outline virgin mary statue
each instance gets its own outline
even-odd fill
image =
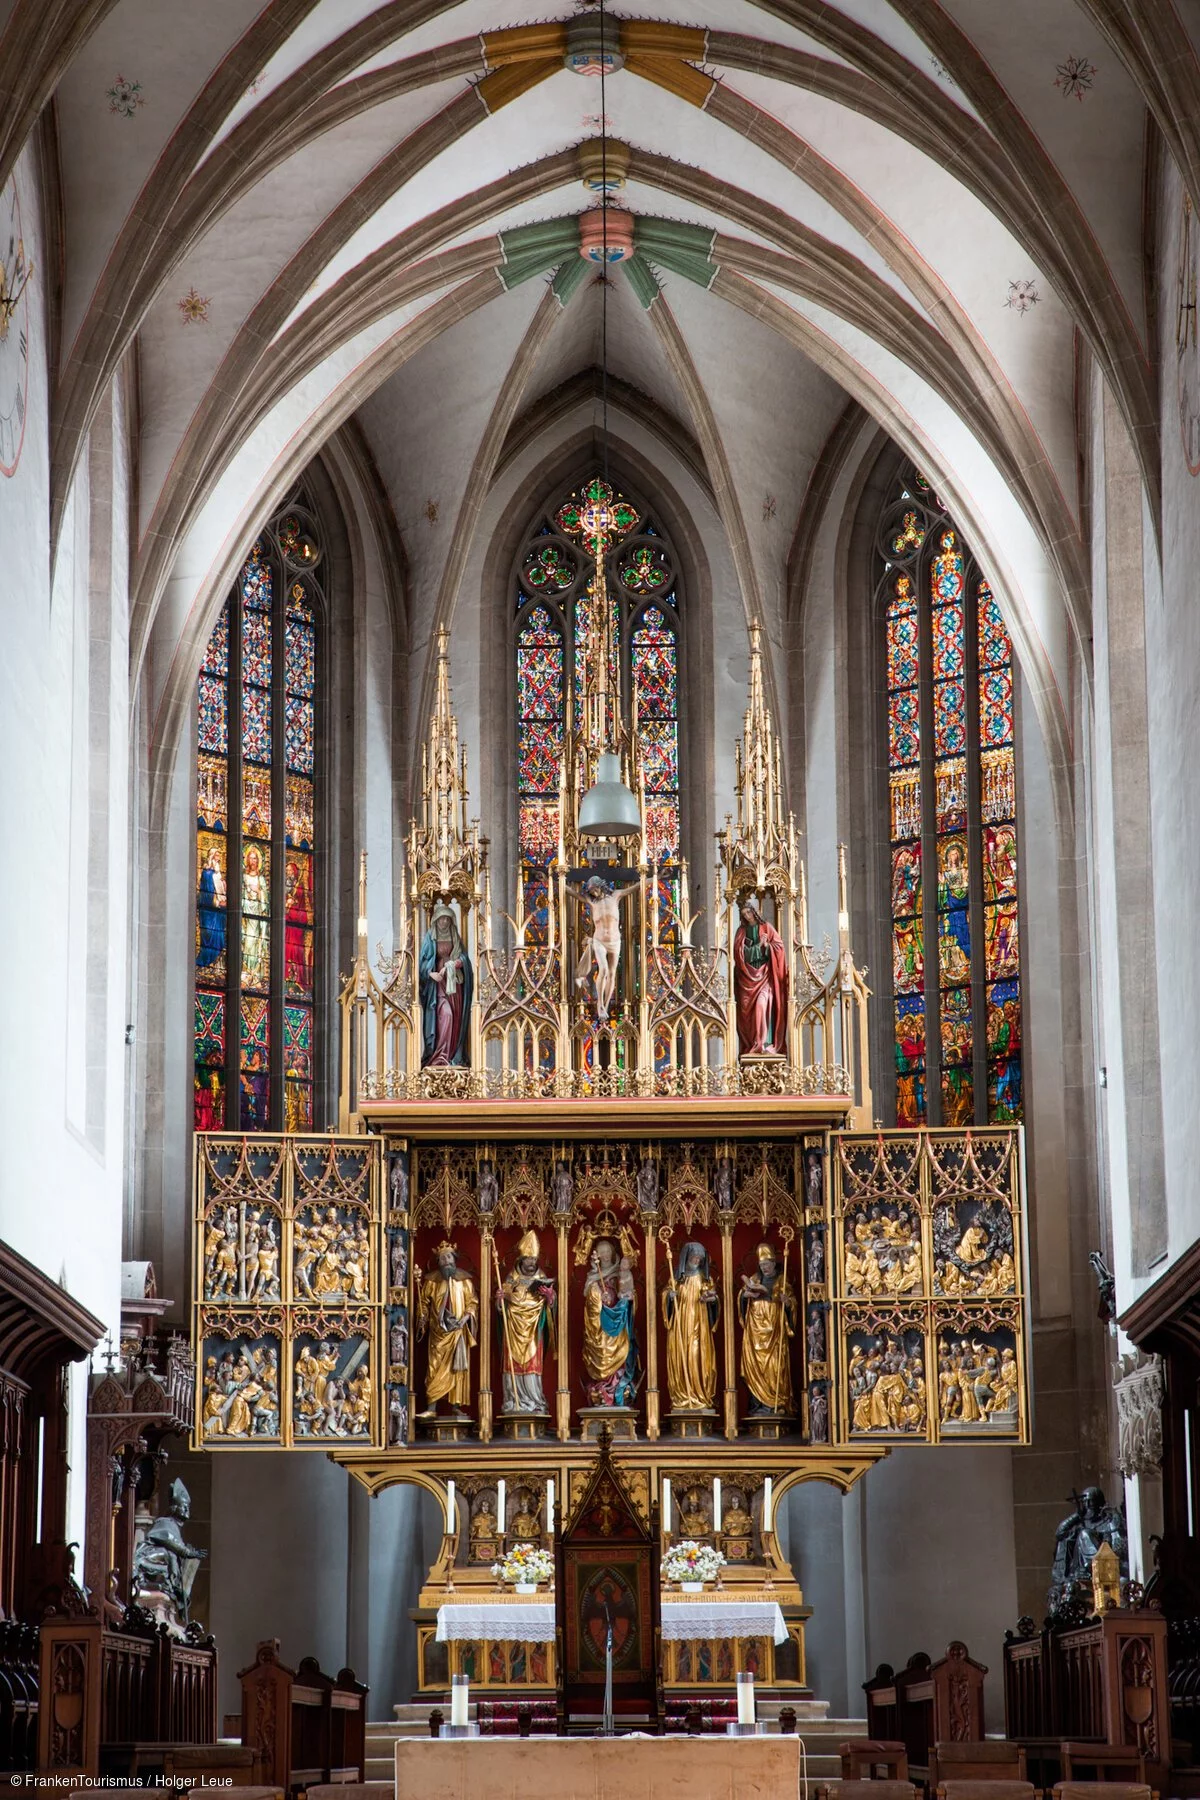
[[[421,945],[419,961],[419,987],[423,1025],[422,1067],[464,1066],[469,1063],[468,1038],[473,989],[473,969],[461,937],[457,919],[451,908],[443,903],[436,906]]]

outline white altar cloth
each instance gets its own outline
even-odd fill
[[[788,1633],[779,1604],[768,1601],[720,1600],[705,1596],[687,1600],[665,1599],[662,1604],[662,1636],[667,1640],[727,1639],[771,1636],[776,1645],[787,1641]],[[449,1603],[438,1608],[436,1637],[439,1642],[468,1640],[552,1642],[555,1634],[555,1609],[551,1600],[515,1601],[499,1599],[481,1603]]]

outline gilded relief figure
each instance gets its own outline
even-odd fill
[[[470,1401],[470,1354],[478,1339],[478,1298],[474,1279],[458,1267],[456,1246],[444,1241],[436,1250],[437,1266],[425,1275],[421,1283],[416,1323],[417,1339],[428,1338],[428,1359],[425,1410],[418,1416],[424,1419],[435,1417],[439,1400],[446,1400],[454,1411],[465,1411]]]
[[[536,1233],[528,1230],[518,1243],[515,1264],[504,1280],[495,1299],[503,1338],[501,1360],[504,1414],[546,1414],[547,1408],[543,1382],[544,1351],[548,1341],[553,1344],[556,1307],[555,1280],[540,1267],[540,1245]]]
[[[294,1424],[297,1436],[343,1438],[364,1436],[369,1434],[372,1391],[367,1344],[355,1342],[343,1367],[339,1368],[342,1356],[330,1340],[321,1340],[317,1345],[303,1344],[295,1362]]]
[[[271,1344],[243,1345],[206,1358],[203,1383],[204,1399],[202,1429],[204,1436],[230,1439],[273,1438],[279,1435],[279,1382],[278,1349]]]
[[[927,1403],[923,1344],[918,1334],[911,1334],[911,1343],[885,1335],[852,1345],[848,1374],[852,1427],[857,1431],[923,1432],[926,1426]]]
[[[717,1382],[715,1331],[719,1313],[719,1296],[710,1274],[708,1252],[701,1243],[689,1242],[682,1245],[677,1266],[661,1296],[662,1315],[667,1331],[667,1380],[672,1408],[676,1411],[713,1409]]]
[[[614,1241],[600,1237],[592,1247],[583,1295],[583,1358],[589,1380],[586,1385],[589,1406],[622,1407],[633,1405],[636,1394],[637,1345],[635,1327],[636,1293],[628,1258],[620,1258]]]
[[[794,1411],[790,1349],[797,1322],[797,1303],[795,1291],[770,1244],[760,1243],[756,1251],[756,1268],[752,1274],[743,1274],[737,1307],[742,1325],[741,1374],[752,1394],[751,1415],[761,1414],[791,1416]]]
[[[876,1204],[847,1215],[845,1226],[845,1276],[847,1291],[852,1294],[874,1297],[884,1295],[896,1297],[920,1290],[921,1284],[920,1222],[916,1210],[901,1203]]]
[[[939,1420],[952,1433],[990,1427],[1015,1430],[1018,1415],[1019,1375],[1014,1347],[974,1339],[943,1337],[939,1344],[938,1377]]]
[[[365,1219],[360,1214],[344,1219],[332,1205],[323,1211],[313,1208],[310,1217],[298,1216],[293,1231],[293,1275],[296,1294],[315,1300],[346,1297],[361,1299],[367,1298],[369,1283],[369,1238]]]
[[[991,1298],[1013,1293],[1016,1281],[1012,1216],[1007,1206],[999,1202],[980,1206],[971,1213],[969,1206],[958,1209],[947,1202],[937,1206],[933,1216],[934,1267],[939,1291],[953,1297]]]

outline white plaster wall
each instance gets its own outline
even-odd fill
[[[1200,565],[1200,477],[1189,474],[1181,439],[1175,345],[1178,259],[1182,193],[1178,172],[1168,163],[1163,186],[1158,268],[1163,487],[1161,576],[1153,552],[1154,537],[1150,521],[1146,526],[1147,565],[1146,638],[1154,895],[1158,959],[1144,978],[1157,982],[1167,1210],[1167,1255],[1141,1279],[1131,1278],[1125,1257],[1117,1266],[1123,1306],[1200,1236],[1200,1201],[1195,1178],[1194,1123],[1200,1112],[1200,946],[1188,922],[1188,900],[1200,890],[1200,849],[1195,764],[1200,718],[1200,609],[1197,605],[1197,569]]]
[[[92,657],[89,645],[89,583],[106,578],[104,570],[89,570],[89,542],[103,522],[90,516],[86,459],[71,497],[62,551],[52,588],[49,560],[48,393],[44,280],[35,276],[29,313],[29,389],[24,449],[14,477],[0,480],[0,534],[5,566],[3,658],[0,669],[0,821],[7,879],[0,883],[0,983],[9,1024],[0,1047],[0,1236],[117,1332],[123,1171],[127,696],[125,686],[126,548],[124,526],[126,478],[122,459],[109,497],[111,540],[107,574],[111,635],[107,651]],[[71,1382],[71,1461],[68,1536],[83,1541],[84,1366],[76,1366]],[[37,271],[45,268],[36,162],[28,151],[17,168],[26,247]],[[109,765],[103,792],[90,781],[94,749],[103,744]]]

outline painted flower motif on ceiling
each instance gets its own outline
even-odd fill
[[[1064,98],[1075,98],[1081,102],[1085,94],[1091,90],[1098,70],[1087,58],[1080,56],[1070,56],[1057,66],[1055,87],[1060,90]]]
[[[1025,313],[1033,306],[1039,303],[1040,297],[1035,281],[1031,279],[1010,281],[1008,296],[1005,303],[1007,307],[1021,314]]]
[[[177,303],[185,325],[207,322],[211,297],[201,296],[193,286]]]
[[[131,118],[136,114],[137,109],[145,104],[145,98],[141,91],[141,82],[132,81],[121,74],[117,74],[113,85],[106,90],[110,105],[110,112],[120,117]]]

